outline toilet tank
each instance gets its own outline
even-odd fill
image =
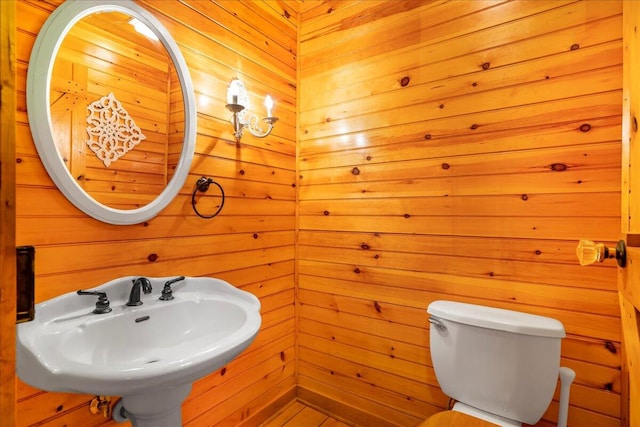
[[[551,402],[558,379],[560,363],[561,339],[565,337],[563,324],[555,319],[508,310],[448,301],[435,301],[426,309],[430,315],[430,352],[435,373],[441,388],[445,394],[465,404],[496,415],[523,423],[536,424],[542,416]]]

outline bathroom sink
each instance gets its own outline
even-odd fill
[[[94,314],[98,297],[69,293],[37,305],[35,321],[17,325],[17,374],[24,382],[44,390],[120,396],[144,395],[166,389],[184,388],[182,394],[188,394],[192,382],[222,367],[250,345],[260,328],[260,302],[255,296],[218,279],[188,277],[173,284],[173,300],[160,301],[163,285],[175,277],[159,278],[148,278],[153,288],[150,294],[140,294],[140,306],[127,306],[135,276],[116,279],[90,290],[105,292],[109,298],[111,311],[103,314]],[[127,411],[134,412],[124,401]]]

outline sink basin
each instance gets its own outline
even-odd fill
[[[159,300],[164,283],[175,277],[149,278],[153,288],[152,294],[141,294],[142,305],[133,307],[126,305],[135,275],[114,280],[91,290],[106,292],[110,302],[111,313],[93,314],[97,297],[69,293],[37,305],[35,321],[17,325],[17,374],[24,382],[44,390],[122,396],[123,409],[120,415],[131,420],[134,425],[179,426],[180,407],[190,390],[192,382],[222,367],[250,345],[260,328],[260,302],[255,296],[218,279],[188,277],[172,285],[174,299],[169,301]],[[161,404],[175,412],[175,400],[179,400],[176,414],[149,415],[137,406],[150,406],[151,412],[156,412]],[[158,420],[174,419],[164,424]]]

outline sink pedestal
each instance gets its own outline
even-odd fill
[[[191,390],[191,384],[186,384],[173,387],[164,387],[142,394],[123,396],[120,401],[115,405],[113,417],[114,421],[121,422],[130,421],[133,427],[180,427],[182,424],[181,407],[183,402],[189,394]]]

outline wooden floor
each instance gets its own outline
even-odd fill
[[[322,412],[308,406],[298,401],[293,401],[283,408],[270,419],[261,425],[261,427],[321,427],[350,427],[353,425],[345,423],[333,418]]]

